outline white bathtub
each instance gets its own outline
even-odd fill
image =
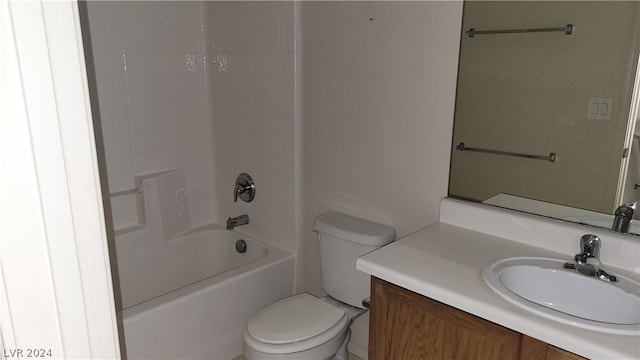
[[[122,314],[125,338],[126,354],[129,359],[186,359],[191,358],[230,359],[242,353],[242,333],[249,319],[263,307],[275,301],[293,294],[294,270],[294,256],[288,252],[216,225],[211,225],[194,230],[175,240],[144,244],[144,248],[126,256],[118,265],[123,304]],[[247,244],[247,251],[241,255],[235,249],[235,242],[243,238]]]

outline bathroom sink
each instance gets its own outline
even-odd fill
[[[513,304],[539,315],[568,324],[593,330],[611,333],[626,334],[640,334],[640,283],[625,277],[616,275],[618,282],[609,282],[580,274],[563,268],[564,260],[545,258],[523,257],[503,259],[482,269],[482,278],[492,290]]]

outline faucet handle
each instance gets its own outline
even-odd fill
[[[234,188],[234,202],[237,202],[238,198],[246,202],[251,202],[255,197],[256,190],[255,189],[255,184],[253,180],[249,174],[245,173],[241,173],[236,180],[236,184]]]
[[[586,234],[581,237],[580,241],[580,245],[581,253],[588,257],[592,257],[599,258],[599,253],[601,245],[601,241],[599,237],[593,234]]]
[[[240,196],[247,191],[249,191],[251,190],[251,186],[249,184],[249,186],[241,184],[237,184],[234,189],[234,202],[236,202],[238,201],[238,197]]]

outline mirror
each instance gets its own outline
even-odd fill
[[[464,7],[450,174],[449,196],[525,211],[556,218],[610,228],[615,208],[623,203],[640,199],[640,191],[635,188],[640,181],[640,152],[634,139],[638,97],[636,76],[640,38],[640,1],[466,1]]]

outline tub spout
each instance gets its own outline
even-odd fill
[[[226,223],[226,227],[228,230],[232,230],[237,226],[245,225],[249,223],[249,218],[247,214],[244,214],[233,218],[229,217]]]

